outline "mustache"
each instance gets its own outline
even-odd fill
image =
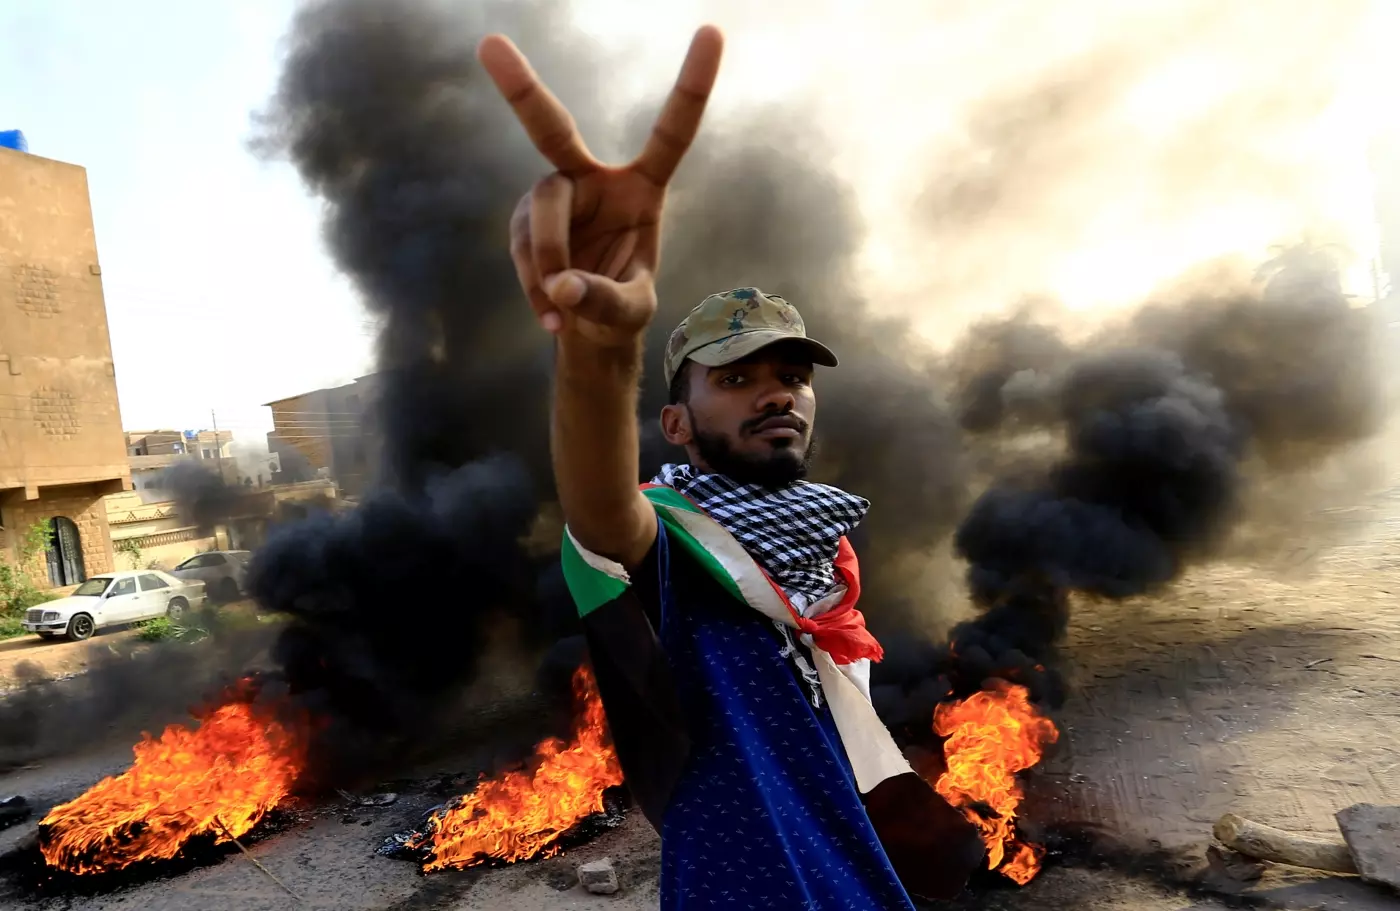
[[[756,433],[773,426],[785,426],[792,427],[805,434],[809,428],[809,422],[787,410],[788,411],[767,413],[745,421],[740,426],[741,432],[745,434]]]

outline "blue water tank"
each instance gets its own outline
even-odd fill
[[[0,131],[0,147],[8,148],[28,153],[28,146],[27,141],[22,131],[18,130],[11,130],[7,131]]]

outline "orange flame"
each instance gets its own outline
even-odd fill
[[[1043,849],[1018,840],[1014,828],[1015,812],[1024,795],[1015,774],[1033,766],[1041,759],[1045,747],[1057,741],[1059,734],[1052,721],[1042,715],[1030,702],[1028,688],[995,679],[988,687],[960,702],[943,704],[934,711],[933,728],[943,738],[947,770],[938,778],[934,789],[978,826],[988,850],[988,869],[995,869],[1022,886],[1031,880],[1040,869]]]
[[[410,847],[421,847],[425,838],[431,841],[432,858],[424,865],[424,871],[467,867],[493,859],[517,861],[555,853],[554,842],[581,819],[604,809],[602,791],[623,781],[622,773],[607,731],[604,713],[591,670],[580,666],[573,677],[574,702],[579,707],[570,744],[552,737],[536,745],[532,772],[514,771],[493,779],[482,778],[475,790],[433,817],[428,826],[429,834]]]
[[[147,734],[133,747],[135,762],[125,773],[104,779],[71,802],[54,807],[41,822],[41,851],[48,865],[79,875],[117,870],[137,862],[173,859],[192,837],[214,833],[216,844],[244,835],[287,796],[305,760],[300,737],[247,702],[234,702],[219,707],[206,714],[195,731],[179,723],[168,726],[158,739]]]

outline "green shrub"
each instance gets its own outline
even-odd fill
[[[38,520],[28,528],[18,543],[18,559],[16,563],[0,560],[0,614],[12,613],[49,599],[34,586],[25,569],[48,544],[50,533],[48,523]]]
[[[20,616],[4,615],[0,617],[0,641],[17,637],[26,633],[20,624]]]
[[[159,617],[139,624],[139,637],[146,641],[158,641],[178,637],[180,629],[166,617]]]
[[[136,537],[130,537],[114,542],[116,552],[127,557],[133,570],[141,568],[142,550]]]

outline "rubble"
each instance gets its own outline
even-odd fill
[[[355,795],[343,790],[337,789],[337,794],[349,803],[364,807],[379,807],[393,805],[398,799],[398,794],[391,792],[387,792],[364,796]]]
[[[580,865],[578,869],[578,878],[581,885],[588,891],[595,894],[615,894],[619,888],[617,876],[610,858],[606,857],[600,860],[587,863]]]
[[[5,829],[28,818],[31,812],[31,808],[26,799],[18,795],[0,800],[0,829]]]
[[[1336,820],[1363,880],[1400,890],[1400,806],[1383,806],[1368,804],[1358,804],[1336,813]]]
[[[1234,851],[1215,845],[1209,845],[1206,851],[1207,867],[1200,873],[1200,885],[1211,891],[1226,894],[1239,894],[1261,878],[1265,868],[1265,864]]]

